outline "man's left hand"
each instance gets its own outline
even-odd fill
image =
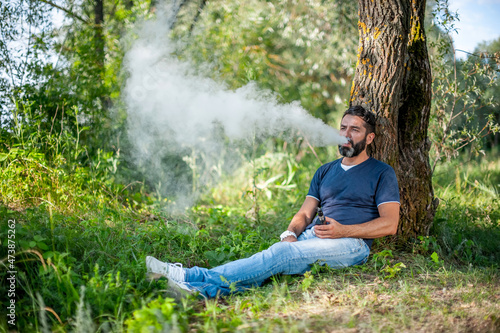
[[[320,238],[328,238],[332,239],[341,238],[345,237],[344,232],[344,226],[333,219],[328,217],[325,217],[327,222],[330,224],[322,225],[315,225],[314,227],[314,231],[317,237]]]

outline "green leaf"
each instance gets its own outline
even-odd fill
[[[13,148],[9,151],[9,155],[13,155],[13,158],[15,158],[18,154],[20,150],[19,148]]]
[[[37,245],[40,249],[45,250],[43,251],[49,250],[49,248],[46,244],[42,242],[38,242]]]
[[[432,262],[439,263],[439,257],[437,253],[435,252],[434,251],[431,255],[431,259],[434,261]]]
[[[44,259],[48,259],[52,257],[54,257],[55,253],[52,251],[48,251],[43,253],[43,257]]]
[[[301,284],[301,287],[303,291],[306,291],[311,285],[314,280],[314,275],[310,272],[312,271],[309,271],[304,274],[304,279]]]
[[[21,248],[26,249],[28,249],[30,247],[30,243],[26,241],[22,240],[20,240],[19,243],[21,247]]]
[[[34,239],[36,242],[40,242],[44,240],[45,240],[45,238],[39,235],[35,235],[34,238]]]

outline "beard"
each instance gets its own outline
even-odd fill
[[[343,156],[348,158],[358,156],[366,147],[366,135],[365,138],[359,142],[355,144],[353,143],[352,139],[348,138],[347,140],[351,143],[351,147],[346,147],[339,145],[339,153]]]

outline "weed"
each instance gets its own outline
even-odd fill
[[[139,309],[134,311],[131,318],[127,319],[125,323],[127,326],[127,331],[132,333],[139,332],[165,332],[172,328],[173,324],[174,310],[175,304],[173,299],[169,298],[163,299],[160,295],[158,298],[144,305]]]
[[[308,290],[311,286],[314,280],[314,276],[311,271],[309,271],[304,274],[304,278],[301,284],[301,288],[303,292],[304,291]]]
[[[388,265],[381,269],[381,272],[384,272],[389,273],[383,278],[389,279],[393,278],[404,268],[406,268],[406,265],[400,262],[398,263],[397,263],[393,266]]]
[[[433,262],[437,265],[442,265],[443,263],[443,261],[441,260],[439,260],[439,255],[435,252],[433,252],[430,257],[432,261]]]
[[[383,250],[383,251],[376,253],[373,256],[373,261],[376,269],[379,266],[386,266],[394,256],[393,255],[391,250]]]
[[[417,238],[419,242],[414,246],[413,252],[416,253],[426,254],[433,249],[438,250],[440,249],[437,240],[434,236],[418,236]]]

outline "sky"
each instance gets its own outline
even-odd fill
[[[459,34],[452,34],[455,44],[455,48],[461,50],[468,52],[473,52],[478,43],[485,41],[490,41],[500,37],[500,0],[449,0],[449,6],[452,11],[458,11],[459,21],[455,24]],[[465,57],[466,54],[462,52],[457,52],[457,57]]]

